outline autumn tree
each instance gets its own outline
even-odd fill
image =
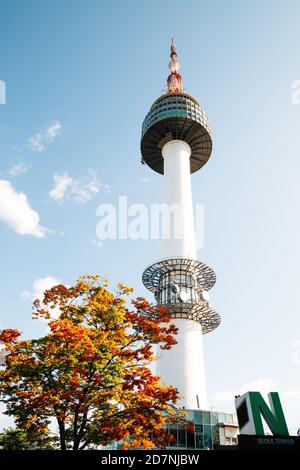
[[[33,318],[42,318],[48,321],[49,332],[46,336],[31,340],[21,340],[19,331],[11,329],[2,330],[0,337],[7,363],[0,372],[0,397],[7,405],[7,414],[14,416],[17,426],[34,439],[38,436],[48,435],[50,422],[56,420],[58,426],[61,451],[69,448],[80,450],[121,440],[125,446],[164,447],[170,437],[163,426],[167,420],[177,419],[178,413],[175,406],[178,395],[176,388],[160,384],[159,377],[153,375],[148,366],[154,359],[152,347],[156,345],[163,349],[170,349],[176,342],[174,335],[177,331],[167,310],[162,307],[153,307],[143,297],[132,300],[128,307],[126,301],[133,290],[120,284],[115,293],[110,292],[107,281],[101,281],[98,275],[81,277],[73,287],[58,285],[45,292],[43,302],[35,300]]]

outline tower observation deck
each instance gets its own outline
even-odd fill
[[[210,157],[212,149],[211,132],[206,114],[196,99],[184,91],[182,78],[180,74],[175,42],[172,40],[169,66],[170,72],[167,81],[168,91],[154,102],[144,120],[142,128],[141,145],[142,161],[155,171],[164,175],[164,203],[171,207],[180,206],[180,214],[176,221],[181,235],[163,239],[161,245],[161,259],[153,263],[145,269],[142,278],[144,284],[154,295],[156,302],[169,308],[172,314],[172,320],[178,328],[177,343],[170,351],[161,351],[157,363],[157,373],[162,381],[177,387],[181,396],[180,405],[190,409],[197,408],[206,409],[207,405],[202,335],[213,331],[220,323],[220,317],[210,305],[208,292],[215,284],[216,276],[212,268],[197,260],[191,185],[191,174],[203,167]]]
[[[156,100],[152,106],[143,123],[142,132],[141,152],[144,160],[151,168],[159,173],[163,174],[164,172],[162,149],[167,142],[174,140],[181,140],[187,143],[191,147],[190,168],[191,173],[195,172],[205,165],[209,158],[212,150],[212,144],[211,133],[206,115],[197,100],[188,94],[181,92],[169,92]]]

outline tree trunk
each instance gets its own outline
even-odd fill
[[[64,423],[62,420],[58,419],[57,420],[59,428],[60,444],[60,450],[64,451],[68,450],[66,449],[65,434],[65,428]]]
[[[79,449],[80,441],[77,439],[75,439],[73,443],[73,451],[78,451]]]
[[[76,451],[80,450],[80,445],[84,435],[86,423],[87,423],[87,413],[86,411],[83,415],[81,424],[78,433],[77,426],[77,418],[76,421],[76,435],[74,435],[73,450]]]

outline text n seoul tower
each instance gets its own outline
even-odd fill
[[[201,169],[211,156],[212,142],[210,127],[205,113],[197,100],[183,90],[183,84],[179,69],[179,65],[175,43],[172,39],[169,67],[170,73],[167,80],[167,91],[154,102],[144,120],[142,128],[141,151],[143,161],[152,169],[162,175],[164,188],[164,203],[169,207],[178,207],[176,222],[177,236],[164,237],[161,242],[161,253],[160,260],[152,263],[144,270],[142,278],[144,285],[154,294],[157,304],[167,307],[172,312],[172,320],[178,328],[177,343],[170,351],[160,351],[157,361],[157,374],[163,381],[176,387],[179,391],[181,398],[178,405],[187,409],[208,409],[206,390],[205,365],[203,350],[203,336],[217,328],[220,323],[220,316],[210,305],[208,292],[216,283],[216,276],[212,268],[197,259],[196,240],[193,211],[191,180],[191,174]]]

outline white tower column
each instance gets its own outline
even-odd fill
[[[164,160],[164,201],[172,215],[169,219],[163,222],[167,224],[169,220],[173,220],[175,225],[170,227],[170,238],[162,239],[161,258],[175,257],[179,257],[196,259],[196,247],[194,221],[192,201],[190,166],[190,159],[191,151],[190,147],[186,142],[179,140],[173,140],[164,145],[162,152]]]
[[[177,343],[171,350],[164,351],[158,350],[159,359],[157,361],[156,373],[161,377],[162,382],[175,386],[179,391],[181,398],[177,405],[187,408],[207,408],[206,387],[205,379],[202,326],[197,322],[189,319],[173,318],[172,322],[178,327],[178,333],[176,337]],[[185,141],[174,140],[166,143],[162,150],[164,161],[164,184],[165,188],[164,201],[169,207],[175,211],[175,220],[176,228],[180,227],[180,238],[175,238],[171,230],[171,238],[162,240],[162,258],[189,258],[196,259],[196,248],[191,185],[190,166],[191,148]]]
[[[203,343],[202,327],[198,322],[187,319],[172,318],[172,322],[178,327],[178,333],[176,336],[177,344],[173,346],[170,350],[157,350],[158,358],[156,362],[156,374],[161,377],[161,382],[166,384],[175,386],[178,390],[181,398],[177,403],[178,407],[183,407],[187,409],[208,409],[207,400],[204,362]]]

